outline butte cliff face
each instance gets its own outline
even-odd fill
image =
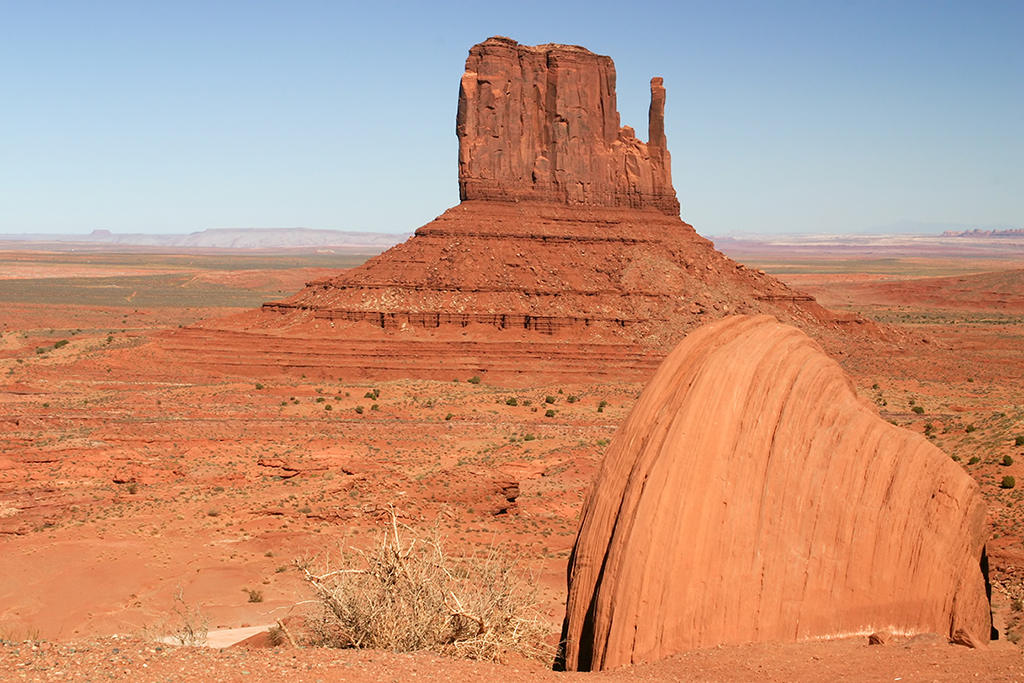
[[[492,381],[619,379],[646,379],[671,347],[693,327],[731,313],[768,313],[821,335],[844,335],[846,329],[874,330],[866,320],[833,313],[766,274],[729,260],[679,218],[664,129],[665,87],[653,79],[648,143],[638,140],[630,128],[619,126],[613,60],[579,47],[559,45],[523,46],[507,38],[492,38],[471,48],[462,80],[457,119],[461,203],[421,228],[406,242],[339,276],[313,282],[294,296],[232,319],[207,321],[168,336],[164,347],[188,355],[188,361],[254,375],[280,371],[333,377],[380,378],[414,377],[443,379],[480,374]]]
[[[569,568],[569,594],[564,632],[566,669],[595,670],[659,658],[690,649],[756,641],[796,641],[886,631],[905,634],[935,632],[978,644],[989,641],[990,620],[984,571],[985,506],[976,482],[922,436],[890,425],[859,399],[845,372],[802,332],[766,316],[733,316],[698,329],[666,357],[611,445],[586,503]]]
[[[471,48],[461,83],[456,130],[459,140],[459,180],[461,200],[531,201],[571,205],[651,207],[673,216],[679,216],[679,205],[671,182],[670,158],[664,132],[665,89],[660,78],[652,79],[648,144],[637,139],[632,127],[621,127],[616,103],[615,70],[612,59],[576,46],[557,45],[523,46],[508,38],[494,37]]]

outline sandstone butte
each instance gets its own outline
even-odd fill
[[[990,637],[984,501],[975,481],[924,437],[884,422],[867,402],[859,399],[846,373],[807,335],[768,316],[731,316],[694,331],[665,358],[612,443],[588,497],[568,571],[570,589],[563,632],[565,669],[598,670],[655,659],[692,649],[760,641],[791,642],[885,631],[897,634],[937,632],[961,642],[983,647]]]
[[[187,355],[186,362],[243,374],[291,373],[357,379],[427,378],[447,380],[481,374],[490,381],[645,379],[680,338],[699,325],[731,313],[769,313],[817,336],[848,336],[851,328],[870,336],[879,331],[864,318],[833,313],[775,279],[726,258],[680,218],[664,128],[665,88],[660,78],[652,79],[648,142],[641,142],[629,127],[619,125],[613,60],[579,47],[553,44],[530,47],[496,36],[471,48],[461,83],[456,124],[461,203],[418,230],[409,240],[338,276],[312,282],[295,296],[231,318],[207,321],[168,335],[162,343],[169,352]]]

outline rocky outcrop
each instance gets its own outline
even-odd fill
[[[416,231],[411,239],[338,276],[313,281],[293,296],[230,319],[206,321],[162,339],[163,349],[184,357],[181,362],[245,374],[279,371],[305,376],[447,379],[477,375],[507,383],[531,382],[540,378],[645,380],[664,355],[691,329],[731,313],[765,313],[845,343],[849,328],[876,336],[877,328],[862,317],[833,313],[772,277],[728,259],[679,218],[664,131],[665,91],[660,79],[652,80],[649,143],[638,141],[630,129],[619,127],[612,60],[579,47],[558,45],[522,46],[506,38],[492,38],[471,49],[458,105],[459,178],[463,201]]]
[[[493,37],[471,48],[461,83],[456,130],[459,140],[459,178],[461,198],[503,202],[532,201],[574,205],[650,207],[676,217],[680,209],[671,180],[671,164],[664,131],[665,89],[661,78],[652,79],[648,143],[639,140],[630,126],[620,127],[616,101],[616,75],[612,59],[577,46],[557,45],[524,46],[509,38]]]
[[[885,422],[858,395],[843,371],[803,332],[766,316],[733,316],[710,324],[689,335],[662,363],[610,447],[587,500],[569,568],[569,593],[564,631],[564,665],[571,670],[596,670],[658,658],[689,649],[757,641],[794,641],[887,631],[896,634],[935,633],[980,644],[989,641],[990,617],[984,569],[985,506],[976,482],[925,438]]]

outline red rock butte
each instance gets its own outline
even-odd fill
[[[664,131],[665,90],[662,78],[652,78],[648,144],[637,139],[632,128],[620,126],[616,100],[616,75],[612,59],[577,46],[557,45],[525,46],[505,37],[493,37],[471,49],[461,83],[456,130],[459,141],[459,179],[461,200],[510,201],[536,201],[566,205],[619,206],[656,209],[677,217],[680,209],[671,180],[670,159]]]
[[[863,318],[832,313],[772,277],[729,260],[679,218],[664,128],[665,89],[660,78],[652,79],[648,143],[618,123],[613,60],[580,47],[559,45],[525,46],[497,36],[471,48],[461,83],[457,120],[461,203],[421,228],[408,241],[336,277],[314,282],[292,297],[233,318],[207,321],[166,336],[163,348],[209,370],[255,375],[279,372],[354,379],[428,378],[445,380],[476,375],[507,383],[541,380],[645,379],[688,330],[729,313],[768,313],[802,327],[819,337],[847,327],[875,331]]]
[[[921,435],[890,425],[859,397],[845,372],[806,334],[767,316],[731,316],[696,330],[666,357],[610,446],[584,507],[580,530],[569,566],[569,593],[563,637],[565,669],[598,670],[655,659],[692,649],[760,641],[797,641],[888,631],[899,634],[935,632],[978,647],[988,642],[991,629],[985,551],[985,504],[977,483],[961,468]]]

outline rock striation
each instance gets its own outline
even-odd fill
[[[459,182],[461,199],[509,202],[532,201],[571,205],[616,206],[657,209],[675,217],[681,211],[671,180],[671,163],[664,131],[665,89],[662,78],[652,78],[648,143],[640,142],[632,128],[620,125],[616,99],[616,74],[612,59],[581,47],[553,44],[526,47],[508,38],[493,37],[471,48],[461,82],[456,129],[459,140]]]
[[[985,506],[976,482],[924,437],[888,424],[860,399],[844,371],[807,335],[768,316],[732,316],[696,330],[665,358],[609,449],[586,502],[568,573],[569,585],[562,664],[569,670],[598,670],[659,658],[686,650],[757,641],[795,641],[887,631],[896,634],[938,632],[959,642],[988,643],[991,621],[986,589]]]

